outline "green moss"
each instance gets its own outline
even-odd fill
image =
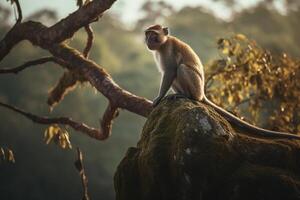
[[[117,195],[117,200],[137,199],[142,200],[166,200],[171,199],[178,200],[185,199],[189,200],[208,199],[247,199],[247,195],[252,192],[252,199],[268,199],[273,189],[279,190],[278,197],[286,194],[289,200],[298,196],[299,184],[298,178],[299,170],[299,142],[284,140],[265,140],[235,133],[229,123],[208,106],[185,99],[178,99],[166,98],[158,107],[153,110],[144,126],[140,141],[134,151],[130,149],[118,168],[115,178],[115,184]],[[265,195],[258,192],[262,188],[270,193]],[[280,187],[285,188],[280,191]]]

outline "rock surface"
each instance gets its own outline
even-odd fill
[[[212,109],[206,105],[185,99],[166,99],[157,107],[153,110],[144,126],[141,138],[136,147],[129,148],[126,155],[119,165],[115,177],[116,200],[235,200],[270,200],[279,200],[300,199],[300,142],[296,140],[255,138],[235,132],[227,121],[220,116]]]

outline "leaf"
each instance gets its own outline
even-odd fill
[[[3,148],[1,146],[0,151],[0,160],[4,161],[5,159],[5,152]]]
[[[243,41],[244,41],[248,38],[244,35],[242,34],[236,34],[235,37],[235,39]]]
[[[232,51],[233,55],[237,55],[240,49],[241,46],[238,42],[234,47]]]
[[[58,132],[59,129],[58,125],[52,125],[48,127],[45,131],[44,135],[44,139],[46,144],[49,144],[54,137],[55,136],[59,133]]]
[[[225,55],[229,55],[230,51],[229,48],[225,47],[222,49],[222,53]]]
[[[60,146],[60,147],[64,149],[69,148],[67,149],[72,149],[72,146],[70,141],[69,134],[65,129],[63,129],[56,124],[50,126],[45,130],[44,137],[45,143],[48,144],[52,141],[56,144]]]
[[[61,147],[61,148],[65,149],[67,148],[72,149],[72,147],[71,143],[69,139],[69,134],[66,130],[62,130],[62,132],[60,132],[59,139],[59,144]]]
[[[15,163],[15,160],[13,151],[10,149],[8,149],[8,159],[7,157],[8,161],[8,162],[13,163]]]
[[[231,104],[232,104],[234,99],[233,95],[229,95],[228,98],[228,103]]]

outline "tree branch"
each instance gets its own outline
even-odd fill
[[[84,28],[87,33],[87,37],[88,36],[86,45],[83,51],[83,54],[85,58],[88,58],[89,54],[90,51],[93,43],[94,38],[93,31],[90,25],[86,25]]]
[[[87,38],[87,42],[85,47],[83,51],[83,54],[85,58],[88,58],[88,56],[92,46],[94,38],[93,31],[90,24],[86,25],[85,24],[84,28],[86,32],[88,37]],[[77,3],[80,9],[83,5],[83,1],[82,0],[78,0]],[[90,3],[90,1],[86,1],[85,4]]]
[[[65,18],[48,28],[40,23],[30,21],[23,23],[18,23],[9,31],[5,37],[0,43],[0,61],[4,58],[17,43],[25,39],[28,39],[26,34],[22,35],[22,31],[24,31],[28,34],[31,31],[37,34],[37,31],[39,36],[34,38],[42,40],[43,46],[48,46],[54,43],[58,43],[62,42],[67,39],[72,37],[80,28],[94,21],[104,12],[111,7],[116,0],[95,0],[90,3],[74,12]],[[36,41],[31,41],[33,44],[42,42]],[[31,24],[35,24],[35,27],[29,25]],[[38,30],[33,30],[39,26]],[[8,37],[10,39],[4,39]],[[27,30],[31,28],[34,29]]]
[[[117,117],[119,113],[119,109],[115,106],[110,103],[109,104],[106,109],[104,113],[103,117],[100,123],[101,125],[102,130],[100,130],[104,133],[104,137],[107,138],[111,135],[112,124],[113,120]]]
[[[74,34],[76,32],[82,27],[90,23],[96,19],[104,12],[112,6],[112,4],[117,0],[95,0],[85,6],[82,7],[65,18],[61,20],[61,21],[50,27],[42,33],[43,37],[43,40],[48,41],[48,44],[54,43],[58,43],[62,42],[67,39],[72,37]]]
[[[29,61],[17,67],[13,68],[0,68],[0,74],[5,74],[14,73],[16,74],[32,66],[39,65],[49,62],[54,62],[65,67],[66,65],[67,64],[57,58],[51,57],[43,57],[38,59],[30,61]]]
[[[17,8],[18,16],[17,23],[21,23],[23,17],[22,14],[22,10],[20,4],[18,0],[14,0],[15,3]]]
[[[40,23],[31,21],[23,23],[17,23],[6,35],[0,43],[0,61],[7,55],[16,44],[23,40],[28,40],[33,44],[49,51],[53,56],[59,60],[62,60],[69,70],[79,74],[108,99],[110,103],[104,114],[100,130],[91,128],[84,124],[76,122],[68,118],[56,118],[40,117],[24,111],[12,106],[2,103],[0,105],[11,109],[25,116],[35,122],[43,124],[63,124],[71,126],[73,128],[99,140],[106,139],[110,134],[112,120],[117,116],[118,108],[124,109],[145,117],[152,111],[152,102],[144,98],[134,95],[120,87],[114,82],[109,74],[102,68],[94,62],[87,59],[78,51],[61,42],[70,37],[81,27],[85,26],[98,17],[107,9],[110,7],[115,0],[94,0],[67,17],[56,24],[49,28]]]
[[[55,57],[64,61],[68,64],[70,70],[78,70],[78,72],[84,75],[87,80],[111,102],[121,108],[126,109],[137,114],[141,115],[146,117],[152,109],[152,102],[144,98],[136,96],[125,90],[119,87],[112,79],[109,74],[105,72],[105,70],[95,63],[87,59],[85,59],[81,53],[65,44],[54,44],[48,45],[46,41],[44,41],[40,33],[47,28],[40,23],[34,22],[25,22],[13,27],[10,31],[0,43],[0,57],[8,54],[12,47],[22,40],[29,40],[33,44],[41,47],[47,50]]]
[[[80,149],[80,148],[77,147],[77,159],[74,164],[79,173],[79,175],[81,179],[83,190],[83,196],[82,200],[88,200],[90,199],[88,193],[88,179],[86,175],[83,163],[83,155]]]
[[[2,102],[0,102],[0,106],[7,108],[20,114],[24,116],[32,121],[36,123],[49,125],[54,124],[68,125],[69,126],[78,131],[95,139],[99,140],[103,140],[107,139],[110,135],[110,132],[104,132],[107,131],[111,131],[111,127],[112,121],[116,115],[116,111],[114,107],[112,108],[114,109],[107,109],[104,114],[104,119],[101,123],[101,126],[99,130],[91,127],[83,123],[77,122],[71,119],[72,118],[62,117],[51,118],[44,116],[40,116],[27,112],[16,107]]]
[[[84,58],[79,51],[75,50],[64,44],[58,44],[60,45],[55,45],[50,49],[48,49],[54,56],[64,60],[69,63],[72,63],[72,66],[85,76],[87,80],[113,104],[120,108],[126,109],[132,112],[146,117],[151,112],[152,108],[152,102],[144,98],[135,95],[123,89],[113,81],[110,75],[102,68],[95,63],[89,60]]]

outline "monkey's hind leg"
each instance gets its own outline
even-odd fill
[[[194,100],[200,101],[202,100],[204,96],[203,85],[204,84],[201,76],[191,67],[184,64],[182,64],[178,67],[177,72],[176,82],[178,85],[179,91],[177,93],[182,94],[187,97]]]

